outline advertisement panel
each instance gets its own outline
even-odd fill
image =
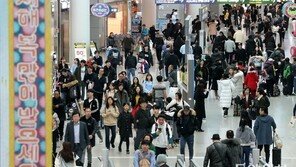
[[[51,45],[50,28],[51,14],[50,1],[38,0],[15,0],[9,1],[9,23],[11,28],[9,33],[10,57],[10,115],[10,166],[25,167],[39,167],[52,166],[51,133],[52,128],[51,85],[52,76],[50,51]]]
[[[75,58],[78,58],[80,60],[87,60],[87,50],[86,43],[74,43],[74,54]]]

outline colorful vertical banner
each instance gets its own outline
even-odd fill
[[[51,118],[51,92],[50,88],[52,77],[51,78],[50,39],[50,4],[49,0],[8,0],[10,4],[10,23],[13,28],[10,36],[11,54],[12,59],[10,59],[11,65],[11,71],[13,78],[10,83],[11,87],[11,99],[10,103],[12,104],[10,112],[12,112],[10,117],[12,134],[11,135],[10,146],[13,151],[10,155],[10,166],[27,167],[40,167],[51,166],[52,161],[51,154],[51,127],[52,123]]]

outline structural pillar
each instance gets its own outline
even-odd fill
[[[72,63],[75,56],[74,51],[74,43],[86,43],[87,50],[87,54],[89,57],[89,53],[90,33],[90,0],[71,0],[70,3],[70,17],[69,15],[70,26],[69,35],[70,33],[69,52],[69,62]]]
[[[147,25],[145,26],[147,27],[151,27],[152,25],[156,25],[156,7],[155,0],[142,0],[142,23]]]

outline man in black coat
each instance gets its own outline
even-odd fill
[[[180,153],[184,155],[185,153],[185,146],[187,142],[189,153],[189,157],[190,161],[193,157],[194,147],[194,133],[196,125],[196,118],[195,120],[196,113],[194,110],[190,109],[190,107],[189,106],[185,106],[183,110],[182,108],[177,114],[178,119],[177,120],[177,129],[178,133],[180,136]]]
[[[64,129],[64,123],[66,119],[65,108],[65,103],[63,99],[61,98],[60,93],[58,90],[55,90],[54,93],[54,97],[52,99],[53,111],[58,115],[60,122],[58,126],[59,137],[61,137],[58,139],[62,140],[63,139]]]
[[[97,122],[96,121],[92,116],[91,114],[92,112],[90,108],[85,108],[85,116],[81,117],[80,121],[85,123],[87,125],[88,135],[89,133],[90,145],[92,146],[87,148],[88,165],[87,167],[91,167],[92,159],[92,147],[96,146],[95,145],[95,135],[97,126]]]
[[[207,148],[203,166],[206,167],[208,166],[209,160],[210,162],[210,167],[227,167],[231,165],[227,163],[230,158],[228,150],[227,152],[227,148],[226,144],[221,143],[219,134],[214,134],[212,138],[211,139],[213,140],[213,144],[208,147]]]
[[[127,73],[127,77],[130,82],[131,80],[130,75],[133,79],[135,77],[135,73],[137,65],[137,58],[133,55],[132,51],[131,53],[129,53],[125,61],[125,69]]]
[[[140,98],[139,101],[140,107],[141,107],[137,112],[135,117],[134,126],[135,130],[136,128],[136,136],[134,140],[134,150],[137,150],[139,147],[140,143],[142,139],[146,134],[150,133],[151,128],[154,123],[154,121],[153,116],[152,118],[150,112],[147,108],[147,103],[145,99]]]
[[[242,152],[243,152],[240,141],[239,139],[235,139],[234,136],[234,132],[232,130],[228,130],[226,133],[226,135],[227,139],[221,141],[221,143],[223,143],[227,145],[227,149],[230,155],[229,163],[228,161],[227,163],[231,165],[228,167],[236,167],[237,164],[242,164]]]
[[[132,48],[135,43],[133,39],[130,34],[127,34],[125,38],[123,39],[122,44],[125,54],[125,59],[127,56],[127,54],[131,52]]]
[[[111,66],[111,62],[108,60],[105,61],[104,72],[104,76],[108,77],[107,78],[107,82],[108,84],[112,82],[114,80],[116,80],[116,70]]]
[[[94,90],[94,97],[98,100],[99,104],[99,110],[101,109],[103,96],[104,89],[105,89],[107,85],[106,86],[107,82],[106,77],[104,75],[104,70],[105,69],[101,68],[98,75],[94,81],[93,92]]]
[[[65,136],[65,142],[70,142],[73,150],[74,152],[79,158],[80,159],[76,160],[76,165],[79,166],[83,166],[84,162],[85,152],[86,147],[91,148],[87,126],[84,122],[80,122],[80,113],[78,112],[74,112],[72,116],[72,121],[67,124]]]
[[[165,66],[166,76],[168,76],[168,67],[171,65],[173,65],[174,69],[177,69],[180,65],[179,60],[177,56],[178,55],[175,55],[173,50],[170,50],[169,55],[168,57],[167,55],[165,62]]]

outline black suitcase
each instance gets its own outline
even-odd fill
[[[281,149],[279,149],[275,147],[273,147],[272,152],[272,162],[274,167],[276,166],[280,166],[281,164]]]
[[[285,85],[283,87],[283,93],[284,95],[288,95],[289,91],[288,93],[288,87],[289,86]]]
[[[272,157],[272,163],[274,167],[282,165],[281,164],[281,149],[280,149],[276,147],[275,146],[275,139],[274,135],[275,137],[275,132],[273,132],[273,142]]]

